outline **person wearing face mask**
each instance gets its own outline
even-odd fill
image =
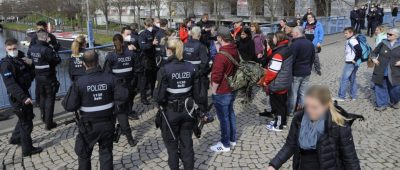
[[[368,25],[367,31],[367,35],[371,36],[372,38],[376,28],[379,24],[379,16],[377,10],[375,6],[371,6],[371,9],[367,15]]]
[[[18,50],[17,49],[18,40],[12,38],[6,40],[5,43],[7,53],[5,57],[0,60],[0,73],[4,82],[9,98],[10,103],[13,108],[14,112],[18,116],[18,121],[13,132],[9,141],[10,144],[21,145],[23,157],[28,156],[42,152],[42,148],[37,147],[33,147],[32,142],[31,134],[33,127],[33,123],[32,121],[34,117],[32,101],[29,89],[34,78],[34,71],[32,67],[25,62],[22,58],[23,53]]]
[[[360,27],[359,18],[360,20],[359,11],[358,13],[358,9],[359,8],[355,7],[354,8],[350,13],[351,26],[354,28],[356,32],[358,32]]]
[[[295,115],[292,121],[288,135],[285,143],[278,153],[270,162],[267,170],[277,170],[288,160],[293,156],[293,169],[296,170],[300,169],[303,170],[333,169],[337,170],[341,169],[352,170],[361,170],[360,163],[356,152],[351,128],[346,118],[340,114],[334,105],[329,88],[322,86],[311,86],[307,92],[305,98],[305,110]]]
[[[136,73],[136,69],[134,68],[140,67],[139,57],[140,53],[139,42],[139,37],[136,31],[133,30],[131,26],[126,26],[121,29],[121,34],[123,37],[123,46],[129,50],[132,55],[132,59],[134,64],[133,69],[133,77],[130,83],[130,89],[132,90],[131,101],[129,101],[129,110],[131,110],[128,114],[129,118],[136,120],[140,120],[139,119],[138,113],[134,110],[133,111],[134,97],[136,96],[138,83],[138,77]],[[139,62],[139,66],[135,66],[138,64]]]
[[[196,66],[183,60],[183,43],[178,39],[174,38],[169,40],[166,45],[166,54],[170,57],[170,62],[161,67],[158,72],[156,89],[154,95],[155,100],[159,106],[161,111],[159,112],[157,117],[161,117],[160,124],[161,132],[164,143],[167,149],[168,157],[168,165],[171,170],[180,170],[179,159],[182,159],[184,170],[194,170],[194,157],[193,142],[192,138],[195,119],[194,115],[188,111],[192,109],[196,103],[203,112],[205,108],[202,107],[206,101],[204,101],[207,91],[205,90],[203,94],[199,94],[200,90],[198,89],[200,82],[199,77],[196,73]]]
[[[123,36],[120,34],[116,34],[113,38],[114,47],[114,51],[109,53],[106,57],[104,65],[104,72],[109,73],[114,75],[117,83],[121,84],[122,87],[126,87],[129,91],[129,96],[128,100],[126,100],[124,104],[120,106],[119,111],[116,110],[117,116],[118,121],[121,126],[121,131],[126,137],[130,146],[132,147],[136,146],[137,142],[133,137],[132,134],[128,119],[128,114],[132,111],[132,107],[131,102],[134,98],[134,91],[133,87],[131,83],[134,75],[134,63],[132,51],[127,48],[127,47],[123,45]]]
[[[159,30],[161,26],[160,21],[162,21],[158,18],[154,18],[153,21],[153,27],[152,32],[154,37]]]
[[[35,70],[35,77],[37,89],[40,95],[40,108],[42,119],[45,123],[45,129],[50,130],[58,126],[53,120],[54,106],[55,100],[55,96],[59,88],[59,83],[56,76],[56,66],[61,63],[61,59],[50,46],[48,42],[49,37],[47,32],[43,31],[38,31],[36,34],[38,38],[38,42],[30,47],[27,52],[28,58],[32,59]]]
[[[139,39],[140,43],[139,44],[141,51],[140,59],[142,64],[142,71],[140,74],[140,85],[139,89],[141,90],[141,100],[142,104],[146,105],[150,105],[150,103],[147,98],[147,91],[150,87],[151,92],[153,92],[156,79],[157,70],[157,66],[154,52],[155,52],[154,48],[158,41],[154,41],[154,37],[152,32],[153,30],[153,19],[149,18],[145,20],[144,24],[145,30],[142,31],[139,35]]]

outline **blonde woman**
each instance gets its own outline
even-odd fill
[[[207,96],[205,89],[204,94],[198,95],[199,93],[198,85],[200,84],[198,76],[195,76],[196,72],[195,66],[188,62],[183,61],[183,42],[178,39],[169,39],[166,44],[166,56],[171,60],[159,69],[154,96],[155,100],[161,108],[163,110],[157,114],[156,125],[161,128],[163,140],[167,149],[168,157],[168,162],[169,168],[173,170],[180,169],[179,160],[181,158],[185,170],[190,170],[194,169],[194,154],[192,137],[193,131],[193,127],[195,126],[194,119],[190,113],[189,113],[193,106],[193,99],[199,106],[201,110],[204,110],[204,102],[196,96]]]
[[[381,25],[379,26],[375,29],[376,38],[375,41],[375,47],[379,45],[378,44],[382,42],[382,40],[389,38],[387,36],[387,35],[385,26]]]
[[[70,77],[72,81],[76,81],[78,77],[84,75],[85,73],[85,69],[83,65],[83,53],[86,46],[86,40],[84,36],[83,35],[79,35],[73,42],[71,48],[72,51],[71,58],[68,59],[68,72]]]
[[[355,148],[351,129],[346,120],[337,110],[332,101],[331,93],[327,87],[323,86],[312,86],[306,94],[305,101],[305,111],[296,115],[293,119],[286,142],[282,148],[278,153],[271,161],[267,170],[272,170],[279,169],[289,158],[293,156],[293,170],[306,170],[333,169],[360,170],[360,165]]]

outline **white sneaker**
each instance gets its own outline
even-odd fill
[[[269,130],[278,132],[282,131],[282,129],[276,128],[272,125],[266,125],[266,128]]]
[[[238,144],[236,142],[230,142],[230,146],[232,149]]]
[[[338,97],[337,98],[333,98],[334,101],[340,102],[344,102],[345,100],[345,99]]]
[[[224,147],[224,145],[220,142],[218,142],[218,143],[210,147],[210,151],[211,150],[214,152],[220,153],[221,152],[229,152],[230,150],[230,148]]]
[[[268,125],[274,125],[275,121],[270,121]]]

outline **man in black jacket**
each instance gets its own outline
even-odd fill
[[[303,100],[305,91],[308,87],[308,85],[315,56],[315,50],[312,42],[307,40],[304,36],[302,27],[295,27],[292,31],[293,38],[292,43],[290,47],[291,48],[294,60],[293,67],[293,80],[291,89],[289,93],[288,106],[288,114],[292,114],[298,109],[303,108]]]
[[[201,28],[202,32],[201,31],[201,36],[200,41],[207,47],[209,47],[209,39],[211,36],[211,32],[212,24],[209,20],[209,15],[207,13],[203,14],[203,15],[201,19],[196,25]]]
[[[32,141],[31,134],[33,127],[33,123],[32,121],[34,117],[32,101],[31,97],[29,93],[29,89],[33,80],[34,76],[33,69],[17,54],[24,54],[17,50],[17,46],[18,42],[16,39],[7,39],[5,43],[7,55],[0,62],[0,73],[2,77],[7,90],[8,96],[9,94],[10,103],[13,107],[13,112],[18,116],[18,121],[13,132],[9,142],[11,144],[17,144],[21,145],[22,151],[22,156],[28,156],[42,152],[42,148],[32,146]]]
[[[358,11],[359,17],[360,29],[365,29],[365,25],[366,11],[367,10],[365,6],[362,6]]]
[[[355,29],[356,32],[358,32],[360,27],[359,18],[360,18],[359,15],[358,9],[359,8],[355,7],[354,8],[350,13],[351,26]]]
[[[47,32],[50,39],[49,42],[49,43],[53,49],[57,52],[58,52],[61,46],[57,41],[56,37],[52,34],[48,32],[47,31],[48,27],[47,23],[44,21],[38,21],[36,24],[37,30],[39,31],[43,31]],[[35,45],[38,41],[38,39],[37,34],[34,34],[31,41],[30,46],[31,46]]]
[[[392,11],[392,27],[395,27],[396,20],[398,15],[398,9],[397,5],[395,6],[393,6]]]

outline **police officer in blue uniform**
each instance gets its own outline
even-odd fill
[[[194,168],[194,154],[192,137],[195,119],[192,109],[195,109],[196,102],[200,106],[205,103],[203,99],[207,97],[206,90],[201,94],[198,88],[200,83],[197,74],[196,67],[191,63],[183,61],[183,43],[177,39],[172,39],[167,42],[167,54],[172,60],[159,70],[157,79],[156,88],[154,95],[155,100],[161,108],[161,116],[157,114],[157,117],[162,117],[161,126],[160,124],[163,139],[168,153],[168,162],[170,169],[175,170],[179,169],[179,158],[181,158],[185,170],[190,170]],[[199,109],[204,111],[204,107]]]
[[[18,41],[12,38],[6,40],[5,43],[7,55],[0,62],[0,73],[2,77],[9,96],[9,101],[13,108],[13,112],[17,115],[18,121],[13,132],[9,142],[11,144],[17,144],[21,145],[22,151],[22,156],[29,156],[33,154],[40,153],[42,150],[42,148],[32,146],[32,142],[31,133],[33,129],[33,125],[32,121],[34,117],[32,101],[31,97],[29,93],[29,89],[34,78],[34,71],[28,63],[27,59],[24,56],[23,52],[17,50]]]
[[[84,36],[80,35],[82,36],[78,36],[73,42],[71,47],[72,53],[70,58],[68,58],[68,71],[71,81],[76,81],[78,77],[79,77],[85,74],[85,69],[83,65],[83,53],[85,49],[86,45],[86,41]]]
[[[45,123],[45,129],[50,130],[58,126],[53,120],[54,105],[55,101],[55,96],[57,92],[59,87],[59,83],[56,77],[56,66],[61,62],[60,58],[49,45],[48,41],[49,37],[47,32],[43,31],[38,31],[36,34],[38,38],[38,42],[30,47],[27,54],[29,58],[33,60],[33,64],[35,69],[35,78],[38,88],[40,96],[40,110],[42,115],[42,119]]]
[[[141,68],[140,79],[139,77],[140,86],[139,88],[141,92],[141,101],[144,105],[148,105],[150,104],[147,98],[147,91],[150,86],[151,93],[152,92],[153,92],[157,74],[157,68],[154,51],[154,46],[157,42],[154,41],[154,35],[152,31],[153,29],[153,20],[149,18],[147,19],[146,19],[144,23],[145,29],[139,34],[140,42],[141,55],[140,56],[142,65]]]
[[[168,58],[165,53],[165,39],[167,36],[167,30],[168,20],[166,19],[161,19],[159,23],[160,24],[160,28],[159,29],[156,33],[155,36],[155,40],[156,44],[155,45],[155,53],[157,64],[158,67],[162,67],[168,60]]]
[[[48,33],[48,35],[49,39],[50,37],[49,44],[54,50],[54,51],[58,52],[61,47],[61,46],[58,42],[56,38],[53,34],[47,32],[48,26],[46,22],[44,21],[38,21],[36,24],[37,29],[38,33],[40,31],[44,31]],[[31,40],[31,42],[29,46],[30,47],[38,43],[38,39],[37,34],[33,34],[33,36]]]
[[[128,119],[128,113],[131,112],[131,105],[129,104],[133,99],[133,87],[131,83],[134,75],[134,68],[133,52],[123,45],[124,40],[122,34],[117,34],[113,36],[113,41],[115,50],[107,55],[104,66],[104,72],[113,74],[120,85],[128,89],[129,89],[129,97],[121,107],[119,112],[116,112],[118,120],[121,126],[122,132],[127,138],[128,142],[132,147],[136,146],[137,141],[133,139],[131,130]]]
[[[138,61],[140,55],[139,38],[138,34],[135,29],[130,26],[124,26],[121,31],[121,35],[123,36],[124,42],[124,46],[128,48],[132,53],[133,54],[132,58],[134,63],[135,64],[141,63]],[[129,101],[129,107],[131,110],[129,114],[128,115],[131,119],[138,120],[139,120],[139,117],[136,111],[133,110],[134,98],[136,96],[138,77],[136,71],[138,71],[134,68],[140,67],[142,66],[135,66],[134,64],[133,69],[133,77],[131,82],[132,90],[133,88],[132,97],[131,95],[132,100]]]
[[[87,169],[91,169],[91,157],[94,145],[99,144],[99,151],[100,169],[109,170],[113,169],[113,156],[112,152],[113,148],[113,141],[115,128],[114,119],[114,106],[118,111],[121,107],[119,106],[128,99],[128,89],[120,86],[116,81],[113,75],[102,71],[98,63],[98,54],[91,50],[85,52],[83,57],[86,74],[80,77],[70,88],[62,103],[63,107],[68,111],[72,111],[79,110],[80,115],[76,118],[79,132],[76,138],[75,151],[78,157],[79,167],[80,170]]]

